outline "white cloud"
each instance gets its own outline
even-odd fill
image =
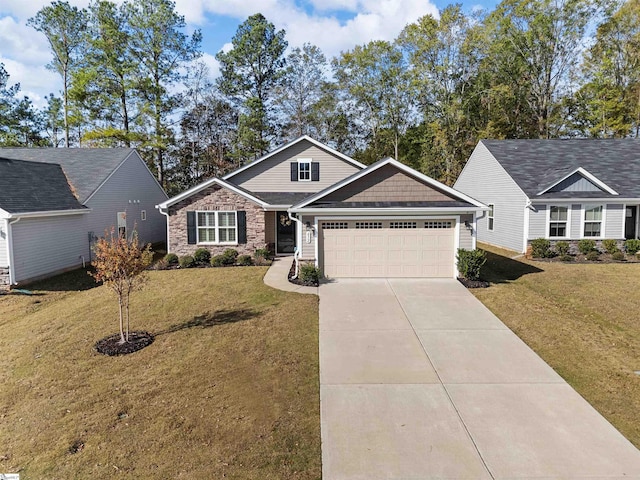
[[[199,60],[204,63],[208,67],[209,71],[209,78],[212,80],[220,75],[220,64],[216,58],[212,55],[208,53],[204,53]]]

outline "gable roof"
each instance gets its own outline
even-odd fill
[[[482,143],[530,199],[563,198],[601,198],[605,197],[624,198],[640,198],[640,139],[553,139],[549,140],[481,140]],[[549,190],[575,173],[579,173],[600,188],[601,192],[549,192]]]
[[[85,203],[91,196],[108,178],[136,149],[130,148],[0,148],[0,158],[60,165],[76,192],[81,203]]]
[[[10,214],[60,211],[87,210],[74,195],[62,168],[58,165],[0,158],[0,209]]]
[[[454,199],[451,203],[447,202],[437,202],[433,204],[422,202],[410,202],[406,206],[404,201],[401,206],[398,202],[385,202],[385,204],[367,205],[344,204],[343,207],[348,208],[368,207],[369,208],[392,207],[423,208],[427,207],[440,208],[447,206],[458,207],[466,206],[481,209],[487,208],[484,204],[409,167],[390,157],[379,161],[335,184],[307,198],[301,202],[293,206],[292,209],[296,210],[305,208],[334,192],[370,174],[383,167],[389,165],[413,178],[439,190],[450,196]]]
[[[265,208],[268,204],[251,192],[241,187],[216,177],[214,177],[183,192],[157,205],[157,208],[161,209],[165,209],[211,186],[216,185],[229,189],[242,196]]]
[[[303,135],[267,154],[222,177],[223,180],[229,180],[234,176],[250,168],[297,144],[303,141],[307,141],[319,148],[324,150],[341,159],[361,169],[365,168],[365,165],[357,161],[346,155],[341,153],[322,143],[306,135]]]

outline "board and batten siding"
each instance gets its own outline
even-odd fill
[[[91,231],[98,237],[103,236],[106,229],[117,226],[117,213],[125,211],[127,215],[127,232],[131,233],[135,223],[139,238],[141,243],[153,243],[166,241],[166,218],[154,207],[168,198],[140,157],[136,152],[132,152],[105,182],[88,200],[85,205],[93,211],[89,214],[88,229],[85,233]],[[146,220],[142,220],[142,211],[146,211]]]
[[[8,267],[9,261],[7,247],[8,249],[7,229],[6,220],[0,220],[0,268],[4,268]]]
[[[488,231],[488,216],[485,212],[477,218],[477,240],[520,252],[524,251],[524,210],[528,198],[484,145],[480,142],[474,150],[463,170],[455,183],[454,188],[487,205],[495,204],[494,231]]]
[[[314,193],[324,189],[344,179],[360,170],[358,167],[316,146],[307,140],[303,140],[280,152],[235,175],[228,177],[228,181],[254,192],[305,192]],[[290,162],[294,162],[300,159],[309,159],[320,164],[319,181],[291,181]]]
[[[15,281],[17,283],[45,276],[49,276],[54,273],[82,266],[83,257],[87,264],[90,258],[90,248],[87,235],[87,214],[72,215],[32,218],[24,218],[11,225],[14,264],[12,267]]]

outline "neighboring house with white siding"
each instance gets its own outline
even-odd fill
[[[367,167],[306,135],[223,177],[211,179],[159,204],[158,208],[167,216],[168,250],[179,255],[193,254],[197,248],[206,248],[216,255],[231,247],[250,256],[259,248],[268,248],[278,255],[296,255],[299,260],[315,263],[329,277],[452,277],[457,274],[455,260],[456,248],[475,249],[474,229],[476,214],[487,206],[392,159],[385,159]]]
[[[128,235],[135,228],[142,243],[158,243],[166,241],[165,220],[155,208],[156,203],[166,200],[166,195],[137,152],[128,148],[98,149],[16,149],[2,148],[0,152],[0,285],[18,285],[90,263],[92,242],[113,226]]]
[[[546,238],[552,242],[567,241],[575,248],[578,241],[585,238],[594,239],[598,245],[603,239],[614,239],[622,243],[625,239],[638,238],[640,206],[640,139],[555,139],[551,140],[483,140],[479,142],[453,187],[490,206],[488,213],[478,219],[477,236],[479,241],[524,253],[533,239]]]

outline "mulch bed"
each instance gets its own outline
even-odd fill
[[[490,286],[490,282],[482,280],[472,280],[460,277],[457,277],[457,280],[461,283],[467,288],[469,289],[474,288],[487,288]]]
[[[569,261],[563,260],[561,256],[557,256],[545,258],[526,257],[529,259],[537,262],[552,263],[563,263],[572,264],[570,263],[586,264],[603,263],[601,264],[618,263],[640,263],[640,259],[635,255],[626,255],[624,260],[614,260],[611,254],[605,253],[601,253],[596,260],[588,260],[584,254],[569,255],[573,259]]]
[[[292,278],[295,274],[295,260],[294,260],[290,269],[288,276],[288,281],[291,283],[302,286],[318,287],[319,286],[319,282],[304,282],[298,278]]]
[[[129,333],[129,341],[124,343],[120,342],[121,338],[119,333],[108,336],[96,342],[94,347],[96,351],[102,354],[110,356],[116,356],[130,354],[140,350],[153,343],[154,337],[151,333],[143,331],[134,331]]]

